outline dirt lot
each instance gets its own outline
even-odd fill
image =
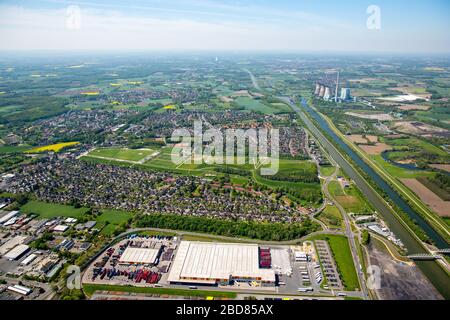
[[[348,135],[347,138],[351,141],[357,144],[364,144],[371,143],[375,143],[378,141],[378,137],[373,135],[368,135],[364,136],[360,134],[354,134],[352,135]]]
[[[402,93],[406,95],[413,95],[417,96],[422,99],[427,99],[427,100],[431,98],[431,94],[425,91],[424,88],[420,87],[415,87],[403,86],[405,87],[401,87],[387,88],[390,90],[397,91]]]
[[[377,143],[374,145],[359,145],[360,148],[365,152],[370,155],[378,155],[387,150],[391,150],[392,148],[392,147],[384,143]]]
[[[355,79],[351,79],[347,80],[350,82],[359,83],[367,83],[379,80],[376,78],[372,78],[368,77],[366,78]]]
[[[450,164],[430,164],[430,167],[442,170],[449,172],[450,172]]]
[[[426,134],[441,133],[445,133],[448,131],[445,129],[441,128],[423,123],[422,122],[410,121],[400,121],[402,122],[398,122],[392,127],[397,131],[409,134],[422,135]]]
[[[381,280],[380,287],[376,292],[380,299],[387,300],[442,300],[443,298],[429,282],[418,268],[414,265],[410,265],[394,260],[386,251],[385,246],[378,241],[373,239],[368,247],[370,264],[379,267],[381,272],[380,276]]]
[[[366,119],[376,120],[383,121],[391,121],[394,119],[391,115],[384,113],[377,113],[371,114],[373,113],[368,114],[352,112],[345,112],[346,115],[349,115],[355,117]]]
[[[420,105],[415,105],[406,104],[398,106],[397,107],[398,109],[407,111],[412,110],[429,110],[430,108],[430,106]]]
[[[402,183],[406,185],[410,189],[425,203],[435,212],[441,216],[450,217],[450,201],[444,201],[437,195],[430,190],[420,182],[416,179],[401,179]]]
[[[348,139],[354,143],[359,144],[364,144],[368,143],[368,140],[361,135],[359,134],[355,134],[347,136]]]

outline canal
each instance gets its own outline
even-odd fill
[[[440,248],[448,248],[448,243],[416,212],[410,207],[390,185],[386,182],[343,141],[334,132],[323,118],[302,99],[301,104],[302,109],[292,102],[282,99],[289,103],[293,109],[297,112],[308,128],[320,142],[328,153],[339,165],[344,171],[356,184],[368,200],[387,223],[392,231],[403,243],[410,254],[417,253],[427,253],[427,252],[416,237],[412,235],[408,229],[403,225],[391,211],[390,207],[386,203],[361,175],[355,170],[336,148],[306,115],[305,112],[309,114],[319,125],[323,131],[327,133],[342,149],[377,185],[381,189],[410,217],[415,220],[428,236]],[[446,299],[450,299],[450,278],[446,272],[440,267],[436,261],[417,261],[416,264],[433,284],[436,288]]]

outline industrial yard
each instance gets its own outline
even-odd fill
[[[246,294],[255,293],[264,297],[272,295],[300,296],[309,295],[336,296],[336,292],[343,289],[335,261],[325,240],[305,241],[302,245],[290,246],[270,246],[253,243],[238,243],[191,241],[185,240],[181,237],[132,234],[121,239],[108,248],[95,259],[83,274],[83,285],[88,286],[93,298],[99,299],[108,295],[108,287],[115,292],[134,292],[134,287],[139,292],[148,288],[153,288],[158,291],[165,290],[188,290],[193,293],[203,290],[208,290]],[[93,290],[97,285],[98,291]]]

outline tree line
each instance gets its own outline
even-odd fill
[[[135,222],[136,227],[142,228],[147,227],[166,229],[171,229],[205,233],[233,237],[244,237],[254,239],[273,241],[293,240],[298,239],[312,232],[319,230],[319,225],[308,219],[300,223],[274,223],[246,221],[222,220],[212,218],[161,214],[153,214],[149,215],[140,215],[136,217]]]

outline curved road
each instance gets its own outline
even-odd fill
[[[365,279],[364,275],[360,267],[362,264],[359,257],[358,253],[357,246],[355,239],[355,235],[353,232],[350,219],[347,213],[338,201],[333,197],[329,191],[328,186],[331,181],[335,180],[339,170],[339,166],[335,166],[335,171],[325,182],[323,187],[323,191],[326,197],[332,201],[334,205],[338,208],[344,220],[345,226],[345,233],[348,239],[350,246],[352,256],[355,266],[355,270],[357,274],[360,285],[364,298],[366,299],[368,298],[368,294],[366,286]]]

